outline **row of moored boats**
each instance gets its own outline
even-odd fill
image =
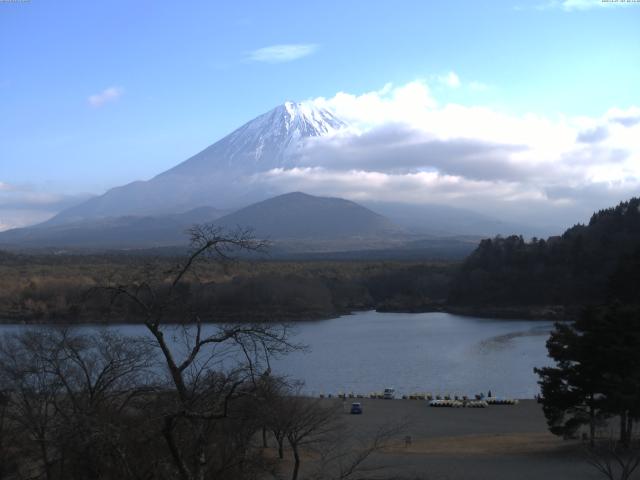
[[[402,395],[401,399],[408,400],[418,400],[429,401],[429,405],[435,407],[446,407],[457,408],[461,407],[474,408],[484,408],[490,405],[515,405],[519,403],[517,399],[497,397],[486,397],[482,395],[476,395],[474,399],[466,396],[436,395],[421,392],[407,395]],[[381,392],[372,392],[367,395],[354,393],[353,392],[347,393],[339,392],[336,397],[342,399],[361,399],[365,398],[376,399],[396,399],[395,390],[391,388],[387,388]],[[325,395],[321,393],[320,398],[333,398],[332,394]]]

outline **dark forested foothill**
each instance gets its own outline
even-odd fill
[[[520,236],[500,237],[484,240],[462,265],[453,282],[449,298],[450,303],[458,305],[491,307],[526,306],[554,306],[573,307],[602,304],[612,297],[638,298],[638,282],[629,282],[629,276],[637,274],[640,255],[640,198],[634,198],[615,207],[599,211],[592,216],[588,225],[577,225],[567,230],[562,236],[526,241]]]

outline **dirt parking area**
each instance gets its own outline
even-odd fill
[[[402,433],[392,446],[372,459],[375,464],[388,467],[376,475],[380,478],[471,480],[505,480],[509,479],[538,480],[594,480],[602,477],[585,461],[580,443],[575,441],[565,441],[548,433],[541,406],[534,401],[524,400],[517,405],[491,406],[484,408],[431,408],[426,400],[360,400],[364,410],[364,415],[348,415],[351,399],[344,401],[344,416],[349,430],[360,436],[372,436],[383,426],[398,423],[404,424]]]

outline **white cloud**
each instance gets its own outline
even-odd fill
[[[366,129],[376,125],[398,122],[412,124],[420,123],[422,116],[436,106],[436,101],[432,95],[426,82],[419,80],[397,87],[389,83],[379,90],[358,95],[342,92],[329,99],[321,97],[312,100],[317,106],[334,110],[339,117],[350,122],[361,129]]]
[[[50,192],[29,186],[13,184],[0,181],[0,231],[34,224],[47,220],[62,210],[89,198],[89,195],[69,195]]]
[[[121,87],[111,86],[96,94],[92,95],[88,97],[88,102],[90,106],[95,107],[100,107],[109,102],[115,101],[121,97],[124,91]]]
[[[267,172],[263,179],[265,182],[280,186],[283,191],[292,190],[300,187],[305,191],[325,195],[342,196],[363,201],[383,201],[415,203],[423,203],[427,196],[431,202],[443,203],[472,195],[478,197],[493,198],[497,195],[504,199],[529,196],[538,197],[538,193],[519,190],[517,184],[502,181],[498,184],[493,182],[467,179],[461,176],[444,174],[436,171],[397,174],[363,170],[333,170],[320,167],[298,167],[290,169],[274,169]]]
[[[583,10],[602,7],[606,4],[601,0],[564,0],[560,2],[560,7],[567,11],[574,10]]]
[[[459,76],[454,72],[452,71],[447,74],[439,77],[438,76],[438,80],[443,84],[451,88],[457,88],[461,86],[461,82]]]
[[[319,45],[313,44],[281,44],[279,45],[274,45],[257,49],[248,54],[248,59],[252,61],[270,63],[281,63],[293,61],[310,55],[317,51]]]
[[[548,0],[547,2],[539,4],[534,7],[539,10],[561,9],[567,12],[578,11],[582,11],[599,8],[626,6],[633,5],[634,2],[626,0]],[[525,9],[521,5],[518,9]]]
[[[341,92],[332,97],[312,100],[317,106],[327,108],[351,123],[350,128],[334,136],[313,139],[308,142],[296,169],[271,171],[263,180],[276,190],[299,190],[343,196],[354,200],[381,199],[419,203],[443,202],[448,204],[496,212],[513,220],[538,216],[541,222],[586,220],[591,211],[614,204],[640,191],[640,108],[613,109],[597,117],[546,116],[534,114],[515,114],[488,107],[438,103],[426,81],[417,80],[398,87],[388,84],[379,90],[358,95]]]

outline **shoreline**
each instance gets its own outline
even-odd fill
[[[232,324],[245,323],[288,323],[309,322],[329,320],[362,312],[374,311],[380,313],[387,314],[396,313],[400,314],[443,313],[467,317],[484,318],[493,318],[507,321],[511,320],[570,321],[575,319],[582,307],[576,306],[549,305],[533,306],[462,306],[439,303],[413,305],[404,307],[400,306],[391,307],[387,305],[374,306],[367,308],[344,309],[332,312],[317,312],[299,316],[289,314],[271,315],[269,319],[261,318],[259,314],[225,313],[220,315],[219,320],[206,322],[204,324],[228,323]],[[22,315],[14,316],[0,313],[0,325],[57,325],[61,326],[82,325],[141,325],[145,322],[141,319],[131,319],[115,321],[105,320],[93,320],[89,318],[59,317],[51,319],[44,319],[33,316]],[[187,325],[196,322],[174,322]]]
[[[583,307],[579,306],[549,305],[513,306],[456,306],[448,305],[442,311],[456,315],[509,320],[543,320],[570,321],[576,319]]]

